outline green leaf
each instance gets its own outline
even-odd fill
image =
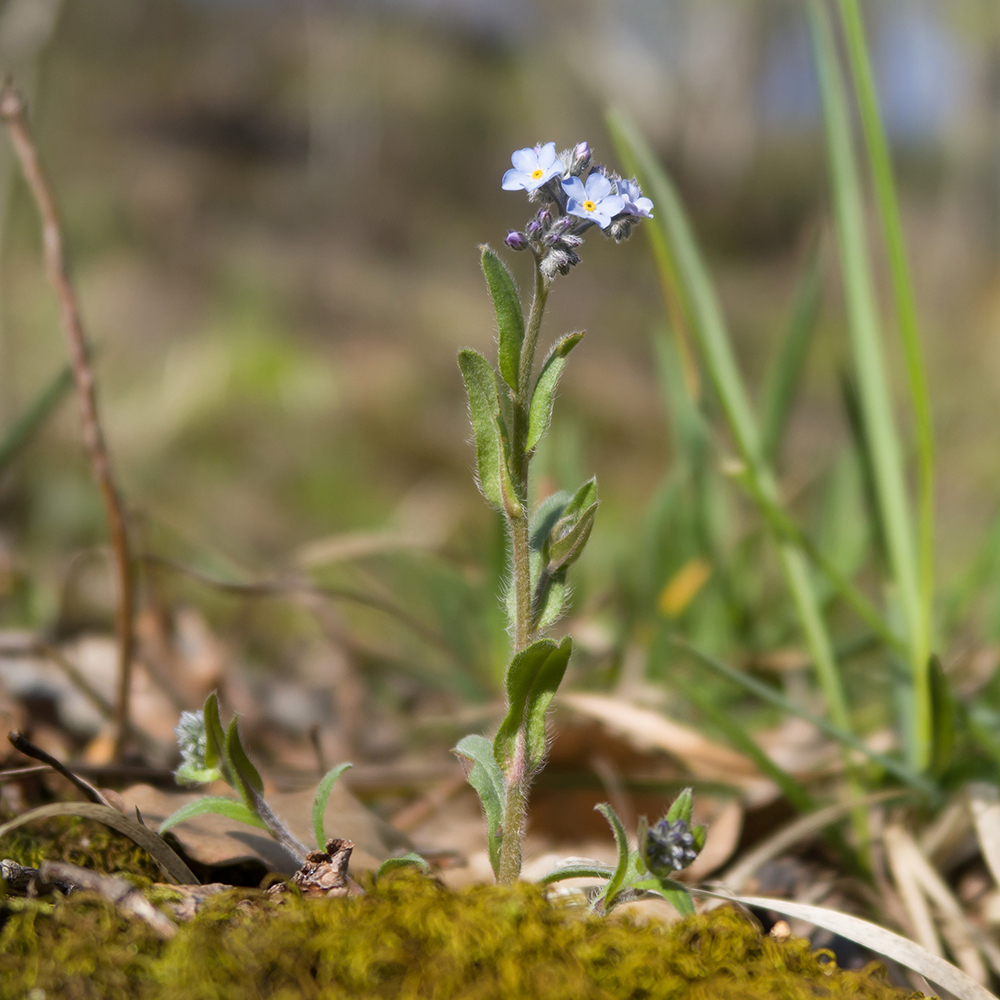
[[[451,752],[472,762],[467,778],[468,782],[478,794],[486,817],[489,855],[495,876],[499,872],[500,850],[502,838],[502,826],[506,795],[506,780],[495,759],[493,745],[487,738],[480,735],[470,735],[463,738]]]
[[[481,249],[481,264],[495,308],[499,336],[498,347],[498,357],[500,373],[512,390],[517,392],[521,350],[524,337],[524,322],[519,298],[513,278],[505,265],[490,247],[483,245]]]
[[[621,820],[609,803],[602,803],[595,806],[595,810],[601,812],[609,824],[615,837],[618,850],[618,859],[617,864],[609,879],[603,894],[605,912],[609,912],[615,906],[615,897],[625,882],[629,867],[630,857],[630,851],[627,835]]]
[[[933,718],[933,743],[930,766],[930,773],[939,778],[945,774],[953,758],[956,740],[956,711],[954,697],[938,657],[935,655],[931,657],[929,671],[931,687]]]
[[[761,446],[764,459],[772,463],[777,459],[789,416],[818,319],[822,285],[820,278],[818,244],[814,244],[804,273],[796,290],[794,305],[781,345],[765,380],[761,401]]]
[[[565,672],[572,648],[572,639],[567,635],[558,645],[552,639],[540,639],[515,655],[508,668],[505,680],[508,700],[508,711],[494,739],[494,756],[502,772],[507,773],[515,757],[519,732],[524,734],[524,765],[531,774],[543,761],[546,746],[545,715]]]
[[[488,502],[498,510],[504,510],[504,497],[501,482],[502,469],[506,467],[504,446],[499,421],[500,416],[496,375],[486,358],[472,349],[464,349],[457,355],[466,388],[476,447],[479,486]]]
[[[226,797],[206,796],[196,800],[177,810],[161,823],[157,832],[161,835],[174,826],[191,818],[209,813],[222,815],[227,818],[266,830],[266,826],[253,810],[243,803]]]
[[[207,698],[203,710],[206,734],[206,740],[205,761],[208,768],[218,768],[222,770],[227,781],[232,784],[231,777],[226,773],[225,746],[225,732],[221,722],[217,693],[213,692]]]
[[[571,858],[566,860],[540,879],[537,884],[543,886],[559,881],[576,878],[595,878],[610,879],[615,870],[612,866],[588,859],[580,858]]]
[[[575,332],[564,337],[555,344],[544,361],[535,385],[530,404],[526,451],[531,454],[548,428],[551,418],[556,390],[568,355],[584,336],[584,332]]]
[[[533,551],[544,552],[552,530],[561,517],[566,506],[573,497],[566,491],[559,491],[548,496],[539,506],[531,522],[529,533],[529,548]]]
[[[695,910],[690,892],[681,883],[668,879],[661,879],[654,878],[634,883],[632,889],[651,892],[661,896],[673,905],[680,915],[684,917],[694,915]]]
[[[591,534],[599,503],[595,502],[580,515],[576,521],[568,530],[551,541],[549,549],[549,572],[554,573],[563,571],[579,558]],[[560,521],[568,520],[565,516]]]
[[[425,859],[415,852],[410,852],[397,857],[392,857],[385,860],[380,864],[375,874],[376,881],[390,871],[406,867],[417,867],[426,874],[431,872],[431,866]]]
[[[321,780],[316,789],[313,800],[311,813],[316,844],[319,850],[325,850],[326,838],[324,823],[325,812],[335,783],[344,772],[353,766],[351,763],[342,763],[329,770]]]
[[[263,783],[260,775],[243,748],[238,731],[238,716],[234,715],[226,732],[224,748],[226,761],[234,782],[234,786],[249,809],[255,810],[255,799],[250,789],[261,795],[263,788]]]
[[[682,791],[672,803],[666,814],[665,818],[668,822],[683,821],[686,825],[690,826],[693,812],[693,789],[689,787],[682,790]]]

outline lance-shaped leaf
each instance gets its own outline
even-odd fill
[[[682,790],[682,792],[675,798],[667,812],[665,818],[668,822],[683,821],[686,825],[690,826],[693,812],[693,789],[689,787]]]
[[[311,810],[314,832],[317,848],[323,850],[326,843],[326,837],[324,821],[325,813],[334,785],[344,771],[352,767],[352,763],[342,763],[329,770],[321,780],[315,792]]]
[[[502,823],[506,794],[506,781],[494,757],[493,745],[487,738],[480,735],[470,735],[463,738],[451,752],[472,762],[466,778],[479,796],[486,819],[490,861],[495,875],[499,872],[500,850],[502,839]]]
[[[231,781],[226,771],[225,746],[225,731],[222,725],[220,715],[218,697],[213,691],[207,698],[203,709],[206,737],[205,762],[208,768],[218,768],[223,771],[227,781]]]
[[[682,884],[673,880],[652,878],[633,883],[631,888],[638,891],[651,892],[662,897],[672,904],[681,916],[690,916],[694,914],[695,910],[690,893]]]
[[[472,349],[463,349],[457,357],[466,387],[476,446],[478,475],[480,488],[488,501],[498,510],[504,510],[504,498],[501,483],[502,470],[505,466],[503,439],[501,431],[496,375],[486,358]]]
[[[263,829],[267,829],[266,825],[254,811],[242,802],[219,796],[205,796],[191,802],[177,810],[163,821],[157,831],[161,836],[172,827],[191,818],[209,813],[218,814],[230,819]]]
[[[555,394],[568,354],[584,336],[583,332],[577,332],[565,336],[554,345],[544,361],[534,389],[530,406],[526,450],[530,454],[537,445],[548,428],[551,418]]]
[[[406,867],[415,867],[428,875],[431,871],[431,866],[425,859],[415,852],[409,852],[401,856],[388,858],[381,863],[376,871],[375,876],[376,881],[390,871]]]
[[[514,762],[519,731],[524,733],[524,766],[529,774],[541,764],[545,751],[545,715],[564,674],[572,648],[572,640],[567,635],[558,645],[552,639],[540,639],[515,655],[508,668],[505,680],[508,702],[508,711],[494,739],[494,756],[502,772],[507,773]]]
[[[578,878],[595,878],[610,879],[615,871],[614,867],[590,859],[573,857],[565,859],[554,869],[538,880],[538,885],[545,886],[557,881]]]
[[[623,823],[609,803],[602,803],[593,807],[603,815],[609,824],[615,837],[618,850],[618,859],[615,869],[602,893],[603,904],[601,908],[604,912],[608,912],[614,907],[616,895],[625,883],[628,873],[631,854],[626,833]]]
[[[491,248],[485,245],[481,249],[481,262],[495,309],[498,331],[498,357],[500,373],[509,386],[516,392],[518,388],[518,379],[522,344],[524,339],[524,322],[519,298],[513,278],[505,265]]]
[[[567,504],[574,498],[566,491],[559,491],[548,496],[539,506],[531,522],[529,537],[529,546],[532,551],[544,552],[549,540],[552,530],[562,516]]]
[[[568,568],[581,554],[591,533],[598,506],[596,479],[592,478],[581,487],[566,506],[550,534],[548,552],[548,570],[550,574],[555,574]]]
[[[252,794],[251,789],[260,795],[263,791],[263,784],[261,776],[245,752],[238,733],[238,717],[234,715],[226,732],[224,748],[226,762],[232,779],[232,783],[249,809],[255,810],[256,800]]]

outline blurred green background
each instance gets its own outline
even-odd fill
[[[0,9],[0,63],[29,92],[31,117],[59,199],[96,365],[107,435],[140,548],[228,581],[270,580],[306,566],[316,581],[388,600],[434,634],[421,636],[395,617],[343,600],[325,629],[293,602],[235,599],[173,572],[156,575],[172,602],[196,601],[249,667],[298,670],[321,634],[393,682],[400,703],[428,688],[487,698],[506,657],[496,596],[503,546],[501,528],[478,494],[456,350],[490,348],[494,321],[475,250],[528,220],[524,197],[499,189],[512,149],[553,139],[561,149],[587,138],[599,160],[618,167],[602,121],[609,104],[633,115],[677,180],[716,279],[750,386],[760,388],[813,246],[819,244],[822,303],[779,463],[784,493],[833,550],[864,546],[861,484],[851,470],[840,382],[848,347],[832,242],[821,116],[802,6],[781,0],[384,1],[7,0]],[[938,577],[942,586],[963,579],[997,510],[1000,286],[1000,12],[989,0],[865,3],[885,121],[893,145],[922,321],[938,442]],[[589,334],[568,366],[547,447],[535,465],[537,491],[569,488],[596,472],[604,500],[592,542],[575,573],[576,669],[605,679],[627,668],[629,642],[644,650],[655,634],[656,600],[688,559],[702,551],[695,524],[662,512],[663,485],[678,463],[664,391],[662,294],[643,232],[619,248],[590,233],[581,266],[554,286],[542,340],[582,327]],[[110,622],[114,597],[106,571],[78,558],[107,535],[69,396],[0,479],[0,621],[64,634]],[[9,425],[65,364],[66,349],[42,266],[35,210],[5,148],[0,155],[0,417]],[[731,601],[718,571],[693,599],[688,632],[717,651],[769,651],[793,641],[786,598],[758,555],[759,520],[735,491],[713,489],[710,502],[731,567],[743,561],[753,599]],[[977,585],[955,655],[1000,637],[993,562]],[[781,600],[780,622],[740,620]],[[529,262],[506,254],[523,285]],[[897,340],[887,338],[898,374]]]

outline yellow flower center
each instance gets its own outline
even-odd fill
[[[542,178],[545,172],[540,168],[536,168],[531,175],[532,180],[538,180]]]
[[[591,212],[595,211],[596,207],[595,203],[591,200],[587,200],[582,203],[583,209],[588,212]]]

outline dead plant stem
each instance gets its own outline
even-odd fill
[[[34,198],[41,220],[45,268],[57,296],[62,324],[68,340],[79,405],[82,437],[103,500],[115,561],[118,592],[117,619],[118,658],[118,684],[114,720],[115,731],[114,752],[116,761],[122,759],[129,733],[129,707],[133,646],[133,580],[127,528],[121,499],[114,482],[110,460],[98,413],[95,384],[77,298],[69,274],[62,233],[53,193],[40,163],[37,148],[28,125],[24,102],[19,94],[8,81],[0,92],[0,117],[6,126],[25,179]]]

